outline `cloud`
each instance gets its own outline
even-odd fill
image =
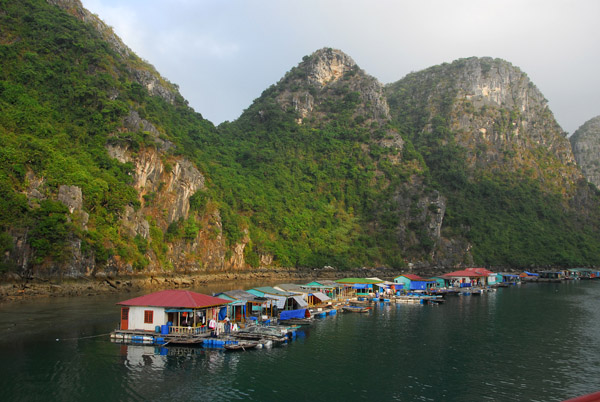
[[[596,72],[599,64],[600,24],[595,23],[600,11],[600,2],[595,0],[452,0],[307,0],[299,1],[263,0],[178,0],[167,2],[156,0],[83,0],[84,5],[108,23],[136,53],[152,63],[166,77],[180,86],[182,93],[194,108],[215,123],[236,118],[265,89],[276,82],[305,56],[322,47],[336,47],[347,53],[367,72],[385,83],[394,82],[408,73],[463,57],[486,56],[502,58],[521,68],[545,95],[560,124],[570,133],[586,120],[600,113],[600,91],[588,91],[600,87],[600,76]]]

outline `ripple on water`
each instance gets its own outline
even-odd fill
[[[287,346],[237,353],[197,348],[167,348],[167,356],[160,348],[120,345],[99,339],[54,342],[56,337],[65,338],[109,332],[115,317],[102,313],[98,323],[91,319],[98,310],[98,304],[80,305],[63,302],[38,308],[33,304],[22,312],[16,306],[11,316],[0,315],[0,328],[5,334],[16,317],[24,317],[22,336],[0,344],[4,361],[11,363],[0,367],[0,388],[15,400],[81,400],[90,395],[106,400],[360,400],[374,399],[412,401],[530,400],[553,401],[597,391],[600,374],[600,308],[600,282],[552,286],[528,285],[520,289],[504,289],[486,296],[449,298],[442,306],[401,305],[376,305],[370,314],[341,314],[320,320],[303,331],[298,338]],[[30,322],[48,326],[57,322],[73,322],[41,331]],[[112,300],[105,308],[116,310]]]

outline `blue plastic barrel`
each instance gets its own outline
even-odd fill
[[[169,326],[167,325],[161,325],[160,328],[160,333],[163,335],[168,335],[169,333]]]

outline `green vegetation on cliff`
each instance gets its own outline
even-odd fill
[[[341,52],[326,48],[306,58],[277,84],[267,89],[237,120],[215,127],[190,108],[175,88],[139,58],[107,41],[107,33],[42,0],[0,1],[0,251],[4,257],[24,242],[32,248],[27,266],[17,267],[17,258],[3,258],[1,269],[31,270],[33,266],[55,272],[60,263],[70,263],[73,244],[81,241],[80,251],[98,267],[118,261],[140,271],[153,262],[162,269],[178,269],[170,253],[179,241],[186,259],[198,258],[190,246],[203,236],[224,249],[208,253],[224,265],[243,244],[244,262],[254,268],[271,259],[279,266],[351,268],[361,266],[405,267],[406,262],[463,264],[467,253],[479,264],[517,267],[522,266],[600,264],[598,193],[577,182],[550,111],[541,106],[528,121],[515,103],[496,108],[484,98],[464,99],[463,70],[476,64],[482,78],[500,68],[512,75],[511,66],[493,60],[463,61],[415,73],[388,87],[387,100],[376,80],[366,75]],[[106,145],[124,145],[134,157],[148,149],[158,149],[163,170],[170,174],[176,157],[186,157],[198,167],[206,184],[189,199],[191,215],[166,222],[164,209],[144,218],[145,231],[123,225],[128,210],[139,211],[157,202],[160,190],[136,189],[133,185],[134,162],[122,163],[110,156]],[[81,188],[84,214],[72,214],[57,198],[61,185]],[[531,84],[517,73],[507,86],[533,91]],[[124,122],[134,112],[143,123],[137,130]],[[442,247],[453,241],[466,246],[449,252]],[[152,91],[146,80],[153,80],[163,92]],[[318,63],[337,63],[334,70]],[[531,103],[542,97],[530,92]],[[327,71],[344,72],[327,78]],[[527,127],[538,127],[533,136]]]
[[[388,156],[399,151],[380,147],[370,141],[370,132],[356,123],[352,116],[353,103],[345,97],[330,101],[327,106],[340,112],[337,119],[320,125],[296,124],[297,114],[292,111],[286,111],[273,101],[274,88],[266,91],[236,122],[222,124],[215,135],[199,139],[197,146],[204,151],[199,158],[200,164],[213,182],[215,195],[222,200],[223,223],[230,241],[237,241],[243,237],[241,230],[248,229],[251,241],[246,252],[247,262],[257,264],[260,254],[274,255],[276,264],[286,266],[319,267],[329,265],[344,268],[375,264],[399,266],[403,264],[395,233],[399,218],[389,215],[385,221],[378,221],[380,228],[372,229],[382,208],[391,208],[393,192],[399,183],[407,180],[410,172],[406,165],[389,165]]]
[[[557,155],[549,152],[547,144],[566,143],[566,139],[553,127],[557,125],[546,108],[540,108],[541,134],[534,133],[536,124],[523,125],[519,112],[511,112],[483,97],[479,101],[472,91],[468,101],[463,86],[481,87],[492,69],[508,69],[516,75],[521,73],[506,62],[488,59],[465,59],[435,67],[408,76],[387,88],[391,108],[397,124],[402,127],[424,159],[429,169],[431,183],[442,191],[448,200],[442,235],[448,238],[465,237],[473,247],[472,252],[476,264],[491,266],[521,267],[526,266],[574,266],[600,263],[600,225],[599,194],[580,179],[568,190],[562,183],[573,174],[572,166],[563,164]],[[590,201],[586,210],[577,207],[577,191],[572,188],[579,188]],[[542,145],[524,140],[517,141],[517,134],[523,137],[548,136]],[[538,91],[521,74],[519,78],[530,91]],[[467,82],[464,76],[472,77],[481,74],[481,81]],[[537,106],[530,100],[542,96],[535,92],[529,98],[531,110]],[[519,102],[517,95],[503,103]],[[527,153],[535,153],[537,158],[528,160]],[[470,120],[466,126],[460,122],[465,116]],[[482,133],[491,134],[486,138]]]
[[[54,259],[64,255],[67,237],[74,236],[82,238],[86,248],[93,251],[97,260],[103,261],[120,250],[122,255],[133,254],[135,250],[129,240],[117,232],[119,217],[126,205],[139,206],[137,194],[130,185],[130,165],[121,163],[109,157],[105,147],[108,141],[127,141],[135,146],[152,145],[144,132],[123,132],[117,137],[112,137],[122,125],[122,120],[133,107],[149,119],[159,122],[169,136],[184,144],[189,136],[187,130],[197,132],[209,131],[212,126],[188,108],[179,96],[176,107],[157,97],[152,97],[132,78],[131,65],[140,65],[136,56],[125,61],[104,41],[96,30],[44,1],[26,1],[2,1],[0,20],[0,157],[0,230],[5,240],[9,231],[32,229],[28,240],[35,249],[36,261],[40,264],[46,257]],[[76,185],[82,189],[84,208],[90,215],[87,231],[67,230],[62,219],[48,219],[43,210],[48,201],[36,202],[53,196],[61,184]],[[3,252],[11,248],[10,242],[2,241]],[[36,180],[43,180],[43,186],[37,189]],[[35,193],[28,202],[26,194]],[[62,213],[54,209],[53,214]]]
[[[140,269],[147,265],[148,251],[166,265],[164,244],[178,238],[192,239],[201,226],[194,220],[175,222],[164,232],[150,219],[150,238],[130,238],[118,228],[125,206],[140,207],[140,198],[131,185],[131,165],[109,157],[105,145],[125,143],[133,152],[153,145],[153,137],[144,131],[123,131],[123,119],[132,110],[157,127],[162,138],[176,144],[174,152],[194,160],[208,179],[208,189],[197,193],[192,200],[192,209],[206,214],[208,206],[219,211],[228,248],[246,240],[245,257],[248,264],[258,267],[261,255],[272,255],[277,266],[314,266],[333,265],[340,268],[371,264],[400,265],[404,263],[394,236],[398,219],[391,210],[386,220],[376,224],[376,215],[388,208],[396,185],[407,180],[412,169],[389,163],[387,155],[399,151],[380,147],[370,141],[371,131],[359,125],[365,119],[352,116],[358,102],[358,93],[339,88],[337,99],[326,100],[324,110],[333,118],[323,126],[297,125],[294,112],[284,111],[266,92],[238,121],[215,128],[191,110],[176,92],[174,105],[158,96],[152,96],[135,78],[136,71],[152,69],[132,54],[126,60],[102,39],[100,32],[43,0],[30,0],[23,2],[3,1],[0,23],[3,29],[0,40],[0,103],[1,181],[0,227],[3,251],[11,249],[10,233],[32,230],[29,242],[34,247],[37,264],[66,257],[68,239],[79,238],[97,263],[104,264],[114,255]],[[42,211],[57,192],[62,183],[82,188],[84,211],[90,214],[85,231],[67,220],[66,210],[53,211],[53,219],[44,219]],[[151,204],[154,194],[146,194],[143,201]],[[36,188],[37,180],[43,180],[43,186]]]

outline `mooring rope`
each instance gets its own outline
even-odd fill
[[[109,333],[111,332],[107,333],[96,335],[80,337],[72,338],[63,338],[65,339],[56,338],[56,341],[69,341],[74,340],[87,339],[109,335],[112,333]]]

